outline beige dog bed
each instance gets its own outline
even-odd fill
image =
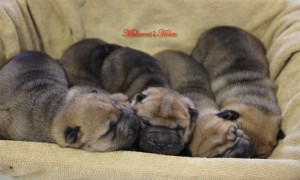
[[[190,53],[201,33],[212,27],[219,25],[231,25],[240,27],[252,33],[262,40],[267,49],[267,54],[270,64],[270,75],[278,87],[277,95],[284,119],[282,123],[282,127],[286,134],[285,139],[280,142],[269,159],[232,159],[218,158],[214,159],[167,156],[137,152],[120,151],[105,153],[92,153],[73,149],[61,148],[54,144],[11,141],[0,141],[0,172],[12,176],[40,179],[203,179],[300,179],[300,47],[300,3],[296,0],[204,0],[179,1],[175,0],[163,1],[159,0],[143,1],[136,0],[124,1],[92,0],[0,0],[0,65],[2,66],[8,59],[22,50],[39,50],[47,52],[53,57],[58,59],[69,45],[79,40],[90,37],[98,37],[110,42],[132,47],[153,54],[161,50],[170,49],[180,50]],[[124,29],[136,29],[142,32],[150,32],[162,29],[169,29],[178,35],[175,37],[123,37]]]

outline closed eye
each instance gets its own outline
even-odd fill
[[[174,130],[180,131],[185,129],[184,128],[178,125]]]
[[[150,122],[146,120],[142,119],[141,120],[144,125],[151,126]]]
[[[114,133],[114,135],[116,130],[117,124],[117,122],[110,122],[108,130],[101,136],[101,138],[106,136],[111,133]]]

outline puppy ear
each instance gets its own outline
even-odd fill
[[[68,127],[65,131],[65,139],[68,144],[71,144],[76,142],[78,137],[78,135],[80,131],[80,127],[78,126],[77,126],[73,128]]]
[[[229,110],[225,110],[217,114],[216,115],[220,118],[227,120],[237,120],[239,117],[240,116],[239,113],[235,112],[237,111]]]
[[[137,102],[141,102],[142,100],[146,98],[146,95],[142,94],[143,93],[138,93],[135,98]]]
[[[93,88],[92,90],[91,88],[91,93],[93,93],[98,94],[99,92],[99,90],[95,88]]]
[[[138,102],[140,102],[147,97],[146,95],[142,93],[139,93],[135,95],[131,103],[131,107],[133,108]]]
[[[198,118],[198,110],[189,108],[190,119],[192,123],[193,122],[197,120],[196,119]]]
[[[283,130],[281,129],[280,129],[277,135],[277,140],[284,139],[285,138],[285,134]]]
[[[100,72],[101,65],[104,59],[108,56],[114,51],[122,47],[117,45],[111,44],[103,44],[98,46],[93,49],[92,50],[89,54],[88,61],[88,65],[87,63],[88,68],[94,76],[98,76]]]

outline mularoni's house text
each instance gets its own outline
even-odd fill
[[[177,37],[177,33],[174,32],[170,29],[160,29],[148,32],[142,32],[137,29],[124,29],[123,32],[123,37]]]

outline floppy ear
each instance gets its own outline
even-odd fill
[[[76,142],[78,137],[78,135],[80,131],[80,127],[78,126],[77,126],[73,128],[68,127],[65,131],[65,139],[68,144],[71,144]]]
[[[103,44],[101,45],[100,45],[91,50],[91,51],[89,54],[88,61],[88,65],[87,63],[88,68],[91,72],[93,75],[97,77],[100,72],[101,65],[104,59],[108,56],[114,51],[122,47],[117,45],[111,44]]]
[[[285,134],[283,130],[281,129],[280,129],[277,136],[277,140],[284,139],[285,138]]]
[[[235,112],[237,111],[229,110],[225,110],[217,114],[216,115],[220,118],[227,120],[237,120],[239,117],[240,116],[239,113]]]
[[[198,110],[189,108],[190,119],[192,123],[193,122],[197,120],[196,119],[198,118]]]
[[[133,107],[139,102],[140,102],[147,97],[146,95],[142,93],[139,93],[135,95],[131,103],[131,107]]]
[[[142,94],[143,93],[138,93],[135,98],[137,102],[141,102],[142,100],[146,98],[146,95]]]

